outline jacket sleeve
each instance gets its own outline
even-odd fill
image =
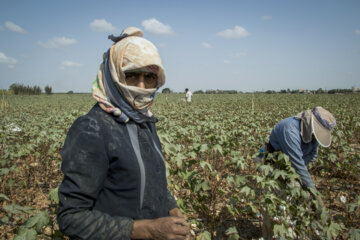
[[[160,140],[157,134],[157,133],[156,129],[155,124],[150,124],[149,126],[154,136],[155,143],[154,143],[156,148],[156,144],[158,145],[160,152],[161,156],[163,159],[165,165],[165,159],[161,152],[162,150],[162,148]],[[177,203],[175,199],[169,190],[167,190],[167,206],[169,212],[171,210],[178,207]]]
[[[313,162],[316,158],[318,154],[318,145],[314,146],[312,146],[312,148],[311,152],[303,157],[304,160],[306,165],[307,165]]]
[[[304,187],[311,188],[309,187],[314,188],[314,184],[313,183],[303,158],[303,153],[301,149],[301,137],[299,133],[296,129],[292,128],[281,131],[281,136],[278,137],[278,139],[282,139],[279,142],[280,147],[283,152],[288,155],[292,164],[296,171],[300,176],[302,180]]]
[[[169,211],[173,209],[178,207],[177,203],[175,199],[172,195],[170,191],[168,189],[167,191],[167,195],[168,209]]]
[[[129,218],[118,216],[112,216],[103,212],[92,210],[97,197],[102,188],[105,179],[107,175],[109,163],[107,156],[105,145],[101,136],[101,130],[96,120],[86,116],[78,118],[69,131],[64,146],[61,152],[62,158],[62,170],[64,174],[64,178],[59,188],[59,201],[58,214],[57,218],[60,229],[63,233],[73,239],[130,239],[133,226],[133,220]]]

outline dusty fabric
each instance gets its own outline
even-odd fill
[[[119,109],[119,115],[111,114],[116,117],[116,121],[120,122],[125,123],[130,120],[130,119],[139,124],[146,122],[157,122],[157,119],[153,116],[148,116],[133,108],[125,99],[121,94],[116,84],[113,80],[108,66],[110,53],[110,49],[105,55],[103,75],[103,87],[106,93],[107,102],[111,103],[113,106],[117,106]]]
[[[156,132],[155,124],[151,122],[137,124],[131,120],[127,123],[119,123],[115,116],[104,112],[97,103],[88,114],[77,119],[70,128],[61,152],[64,178],[59,188],[59,197],[58,220],[60,230],[66,235],[74,239],[130,239],[134,220],[159,218],[169,216],[169,210],[177,207],[176,201],[167,189],[166,172],[165,162],[161,153],[161,144]],[[142,176],[137,159],[136,152],[129,137],[128,125],[132,125],[137,131],[136,137],[141,145],[139,154],[143,157],[143,163],[145,174],[145,181],[142,204],[140,193]]]
[[[152,104],[155,93],[165,82],[165,75],[159,54],[155,46],[147,40],[141,37],[142,33],[140,29],[132,28],[128,28],[122,33],[127,35],[110,48],[110,53],[108,59],[108,66],[112,80],[116,85],[120,93],[133,108],[146,115],[151,116],[150,108]],[[100,66],[97,77],[93,84],[92,90],[93,96],[99,103],[102,109],[116,116],[120,116],[122,111],[120,106],[116,106],[108,97],[108,93],[104,87],[104,81],[105,71],[104,63],[106,59],[106,54],[104,54],[104,61]],[[158,80],[156,88],[148,89],[144,89],[132,86],[126,86],[125,73],[129,71],[134,71],[151,72],[157,74]]]
[[[301,120],[300,129],[301,129],[300,133],[303,141],[304,143],[308,143],[311,142],[312,138],[312,131],[313,133],[312,124],[312,112],[311,110],[307,110],[300,113],[295,116],[296,118]]]

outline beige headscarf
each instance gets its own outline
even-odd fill
[[[109,66],[112,79],[118,88],[121,94],[133,108],[148,116],[152,115],[149,109],[153,101],[153,97],[158,88],[164,85],[165,81],[165,75],[161,60],[156,47],[149,41],[141,37],[143,34],[139,28],[129,27],[123,31],[122,35],[128,36],[112,45],[110,49]],[[93,85],[93,96],[100,104],[100,105],[105,111],[110,112],[118,116],[121,114],[121,110],[109,102],[105,92],[103,76],[104,76],[104,67],[102,62],[97,77]],[[128,71],[140,71],[151,72],[157,74],[158,80],[156,88],[146,89],[126,85],[125,74]]]
[[[307,110],[300,113],[298,113],[295,117],[301,120],[301,124],[300,125],[301,131],[300,131],[302,139],[305,143],[308,143],[312,141],[312,131],[313,133],[312,126],[312,110]]]

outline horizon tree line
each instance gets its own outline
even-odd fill
[[[11,91],[15,94],[13,95],[39,95],[42,93],[42,89],[38,86],[37,85],[33,86],[26,85],[22,84],[14,83],[15,84],[11,84],[9,88],[9,91]],[[52,87],[48,85],[46,85],[44,89],[45,93],[48,94],[52,94]]]

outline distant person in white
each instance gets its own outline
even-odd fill
[[[186,95],[185,96],[186,102],[190,103],[191,101],[192,94],[190,90],[187,88],[185,89]]]

